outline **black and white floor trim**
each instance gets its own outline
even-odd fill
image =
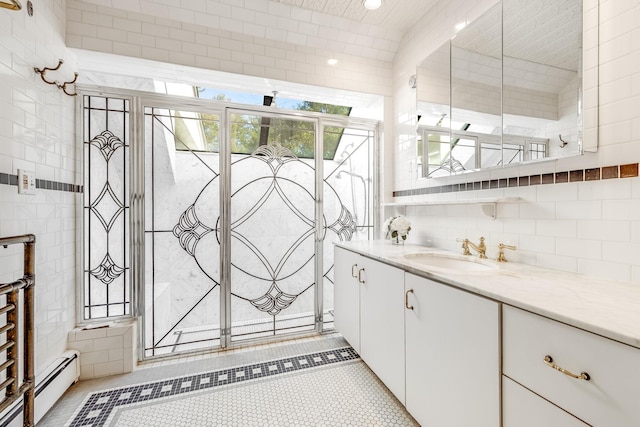
[[[91,393],[66,425],[70,427],[97,427],[106,426],[114,410],[122,407],[185,394],[258,379],[277,376],[282,374],[310,369],[359,359],[359,355],[350,347],[340,348],[263,362],[163,380],[155,382],[123,387]]]

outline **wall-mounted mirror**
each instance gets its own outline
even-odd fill
[[[582,70],[583,0],[503,0],[464,28],[452,39],[420,63],[417,70],[418,150],[420,177],[433,177],[536,160],[572,156],[582,154]]]
[[[420,176],[445,176],[451,174],[450,143],[450,118],[451,114],[450,95],[451,91],[450,60],[450,41],[446,43],[430,55],[417,70],[417,79],[419,83],[416,88],[418,101],[418,122],[424,131],[418,135],[419,140],[417,145],[418,153],[418,167]]]

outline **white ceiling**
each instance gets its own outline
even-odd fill
[[[439,0],[383,0],[382,7],[375,11],[367,11],[360,0],[76,0],[99,6],[161,18],[269,39],[279,43],[290,43],[335,54],[339,58],[343,56],[356,56],[392,62],[405,33],[436,4]],[[136,58],[116,58],[104,53],[77,50],[79,67],[83,70],[79,82],[85,84],[135,88],[136,83],[117,77],[124,68],[130,75],[174,81],[195,80],[201,85],[266,94],[278,89],[280,97],[348,105],[361,109],[371,109],[367,117],[379,117],[381,97],[313,87],[244,76],[235,78],[229,73],[204,72],[171,64],[154,63]],[[120,64],[106,70],[104,63]]]
[[[383,4],[378,10],[370,11],[364,8],[362,0],[273,0],[301,8],[368,24],[382,27],[403,34],[425,14],[437,2],[434,0],[383,0]]]
[[[392,62],[404,35],[438,0],[384,0],[379,10],[371,11],[364,8],[361,0],[77,0],[87,3],[174,20],[196,25],[200,25],[280,42],[290,43],[315,49],[320,49],[337,54],[344,54]]]

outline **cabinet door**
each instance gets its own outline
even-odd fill
[[[408,303],[414,309],[405,309],[406,331],[406,408],[421,425],[443,427],[452,426],[496,427],[500,425],[500,369],[499,346],[499,307],[498,303],[407,273],[405,279]]]
[[[334,253],[334,321],[335,329],[339,331],[356,352],[360,353],[360,293],[357,272],[361,267],[359,263],[361,257],[357,254],[335,246]]]
[[[361,310],[361,357],[373,371],[400,401],[404,404],[405,400],[404,336],[404,272],[397,268],[363,257],[361,261],[361,266],[365,283],[360,286]]]
[[[554,405],[538,396],[506,377],[503,377],[503,427],[538,427],[542,426],[563,427],[585,427],[588,425]]]

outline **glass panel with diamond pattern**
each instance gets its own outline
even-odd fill
[[[231,340],[268,336],[284,332],[311,330],[315,328],[314,298],[315,272],[315,187],[316,179],[314,155],[316,140],[316,122],[252,114],[230,114],[230,144],[234,153],[251,151],[251,155],[233,154],[231,164]],[[297,157],[294,151],[305,156]]]
[[[84,166],[83,235],[84,245],[83,274],[83,317],[87,320],[130,315],[129,244],[129,101],[125,99],[94,96],[83,96],[83,144]]]

